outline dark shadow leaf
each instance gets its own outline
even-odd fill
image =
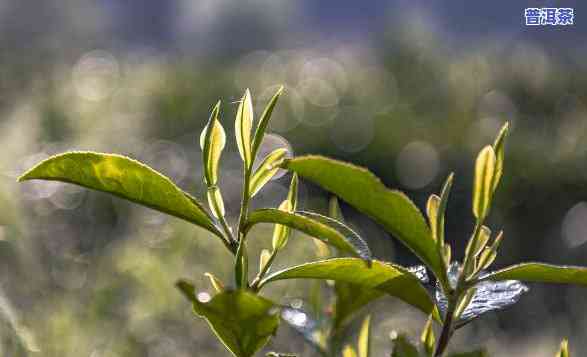
[[[267,343],[271,336],[275,334],[280,322],[278,310],[272,302],[245,290],[225,291],[216,295],[207,303],[200,302],[195,295],[194,286],[186,281],[179,281],[176,285],[188,300],[192,302],[194,311],[200,316],[206,319],[214,332],[232,354],[238,357],[251,357]]]

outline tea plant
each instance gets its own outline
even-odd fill
[[[22,175],[18,181],[37,179],[67,182],[105,192],[187,221],[206,230],[221,241],[234,258],[234,283],[223,282],[211,273],[206,273],[216,293],[208,303],[197,299],[194,283],[181,279],[175,284],[191,303],[196,314],[204,318],[227,349],[237,357],[252,356],[265,345],[291,310],[262,296],[262,288],[273,282],[291,279],[318,279],[335,281],[337,293],[333,326],[342,326],[351,315],[370,302],[385,295],[396,297],[431,316],[423,335],[423,356],[442,356],[454,332],[479,314],[514,302],[526,288],[516,280],[561,283],[587,284],[587,269],[534,263],[526,263],[487,273],[496,256],[503,236],[501,232],[493,239],[490,229],[484,225],[496,189],[503,171],[504,148],[507,126],[503,129],[493,145],[483,149],[477,159],[472,207],[476,222],[462,265],[451,259],[451,248],[444,238],[445,211],[453,177],[449,176],[439,196],[433,194],[427,204],[428,223],[414,204],[401,192],[389,189],[367,170],[345,163],[317,156],[286,159],[285,149],[276,149],[254,166],[274,108],[281,93],[281,88],[269,102],[253,131],[254,118],[251,95],[247,90],[239,103],[235,120],[235,137],[242,164],[242,195],[238,222],[232,227],[226,218],[224,201],[218,183],[220,175],[219,164],[227,139],[220,118],[220,101],[214,106],[207,124],[200,136],[207,207],[196,198],[178,187],[167,177],[144,164],[121,155],[90,152],[71,152],[49,157]],[[438,287],[433,300],[416,270],[373,259],[367,246],[360,236],[343,222],[332,205],[331,217],[297,209],[298,177],[314,182],[373,219],[415,253],[436,278]],[[353,256],[324,259],[270,273],[275,257],[286,248],[291,230],[296,230],[335,248],[338,253]],[[278,208],[249,209],[251,201],[281,167],[293,173],[288,195]],[[271,247],[260,254],[258,272],[250,280],[247,244],[252,227],[261,223],[275,224]],[[508,301],[495,301],[494,307],[478,306],[477,297],[492,298],[491,291],[502,282],[512,292]],[[361,334],[358,352],[347,345],[341,352],[346,356],[368,357],[368,321]],[[398,342],[393,356],[417,356],[419,352],[403,338],[407,352],[402,353]],[[333,347],[324,348],[324,355],[337,355],[339,342],[333,343]],[[441,325],[441,332],[437,343],[433,330],[433,320]]]

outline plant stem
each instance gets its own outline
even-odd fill
[[[244,232],[243,232],[246,221],[248,217],[249,199],[250,201],[249,192],[250,181],[250,177],[251,169],[245,166],[244,171],[243,190],[242,195],[241,208],[238,226],[237,238],[239,242],[244,238]]]
[[[441,357],[446,349],[454,331],[453,328],[453,319],[454,311],[456,307],[456,303],[459,299],[456,299],[452,296],[447,296],[448,300],[448,305],[443,326],[439,340],[436,349],[434,356],[437,357]]]

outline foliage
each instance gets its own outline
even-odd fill
[[[225,205],[218,181],[221,174],[219,165],[226,142],[226,133],[221,123],[220,101],[213,107],[210,118],[199,139],[201,148],[208,209],[196,198],[181,189],[167,177],[142,163],[120,155],[89,152],[73,152],[57,155],[41,162],[20,177],[19,181],[37,179],[67,182],[111,194],[182,219],[202,228],[220,240],[233,256],[234,287],[207,273],[216,293],[209,302],[198,299],[195,284],[180,279],[175,285],[191,303],[196,314],[204,318],[228,350],[237,357],[251,357],[264,346],[278,328],[281,317],[302,313],[261,296],[262,288],[272,282],[290,279],[316,279],[335,282],[335,313],[323,331],[306,323],[297,326],[298,330],[317,347],[322,354],[369,357],[370,317],[363,322],[357,349],[341,341],[341,331],[352,315],[372,300],[387,295],[398,298],[430,316],[420,339],[421,346],[414,345],[404,334],[396,339],[392,356],[443,356],[454,332],[469,321],[494,307],[481,306],[481,300],[502,308],[515,302],[527,288],[517,281],[507,301],[493,293],[500,282],[509,284],[512,280],[587,285],[587,268],[556,266],[537,263],[524,263],[487,273],[498,253],[503,233],[493,235],[491,229],[485,225],[498,184],[504,172],[505,142],[509,127],[505,124],[493,144],[483,148],[476,159],[472,200],[475,224],[462,264],[453,260],[450,245],[446,242],[444,226],[447,204],[454,179],[452,173],[447,179],[440,193],[429,198],[426,208],[427,220],[413,202],[402,192],[388,188],[368,170],[346,163],[319,156],[309,156],[287,159],[283,148],[267,154],[254,171],[254,164],[275,106],[282,92],[281,87],[269,102],[253,133],[255,120],[251,95],[248,89],[240,100],[235,120],[235,139],[242,162],[242,197],[238,222],[232,227],[227,220]],[[315,183],[373,219],[414,253],[436,278],[438,285],[433,300],[424,284],[429,280],[418,276],[418,268],[412,269],[374,259],[364,240],[344,223],[335,199],[331,202],[330,216],[298,210],[298,177]],[[354,257],[337,257],[303,264],[269,274],[276,256],[286,248],[292,230],[298,230],[333,248],[339,254],[349,254]],[[293,173],[288,195],[278,207],[250,210],[251,200],[282,167]],[[261,252],[258,274],[250,281],[247,241],[251,228],[258,223],[275,224],[271,247]],[[480,350],[452,356],[483,356],[487,352]],[[436,338],[433,321],[440,323],[441,334]],[[560,355],[569,355],[563,342]]]

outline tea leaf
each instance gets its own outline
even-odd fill
[[[274,304],[268,300],[245,290],[225,291],[214,296],[210,302],[206,303],[200,302],[195,295],[194,286],[186,281],[179,281],[176,285],[188,300],[192,302],[194,311],[200,316],[206,319],[213,331],[231,353],[237,357],[251,357],[267,343],[270,338],[276,331],[279,325],[280,319]]]
[[[284,148],[279,148],[267,155],[262,162],[259,167],[251,177],[250,186],[249,192],[251,197],[254,197],[265,184],[276,174],[279,169],[277,165],[285,156],[288,150]]]
[[[322,279],[340,281],[357,285],[364,289],[375,289],[398,298],[428,314],[434,313],[436,319],[439,315],[427,291],[413,273],[400,266],[389,263],[373,260],[371,267],[366,266],[362,260],[355,258],[335,258],[326,260],[299,265],[272,274],[265,278],[260,284],[260,287],[270,282],[288,279]]]
[[[288,195],[286,200],[282,202],[278,209],[285,212],[289,213],[294,212],[297,206],[297,202],[298,182],[297,175],[294,174],[291,181],[289,190]],[[287,242],[290,232],[290,228],[283,225],[277,224],[274,229],[273,238],[272,242],[274,250],[279,250],[283,248]]]
[[[330,191],[379,223],[389,232],[409,248],[438,276],[444,276],[440,255],[437,250],[429,228],[422,214],[407,196],[399,191],[388,189],[377,177],[367,170],[347,163],[318,156],[306,156],[284,161],[283,167],[290,170]]]
[[[209,119],[208,123],[202,132],[200,138],[200,145],[202,152],[204,171],[204,176],[208,186],[216,186],[218,179],[218,168],[221,155],[226,143],[226,135],[224,129],[219,121],[219,114],[220,100],[214,108]]]
[[[267,249],[263,249],[261,252],[259,262],[259,271],[263,271],[263,270],[269,261],[271,256],[271,252]]]
[[[222,238],[222,235],[200,203],[188,194],[180,189],[167,177],[147,166],[135,160],[120,155],[89,152],[70,152],[51,157],[43,161],[19,177],[18,182],[35,179],[58,181],[76,184],[88,188],[108,193],[188,221],[204,228]]]
[[[282,93],[284,88],[285,87],[281,86],[280,87],[271,99],[267,105],[260,119],[257,127],[255,133],[252,146],[252,157],[255,158],[258,151],[262,143],[264,136],[265,132],[277,101]]]
[[[436,230],[439,238],[437,242],[438,247],[442,247],[444,243],[444,234],[445,214],[448,203],[448,199],[452,186],[454,175],[452,172],[447,178],[443,186],[440,197],[440,201],[438,209],[438,217],[436,221],[437,226]]]
[[[298,230],[350,254],[360,257],[364,253],[360,250],[364,247],[354,246],[352,241],[349,241],[345,235],[329,226],[298,213],[292,213],[286,212],[276,209],[260,209],[250,213],[245,229],[246,232],[254,225],[260,223],[267,223],[280,224]]]
[[[208,189],[207,193],[207,197],[209,206],[215,218],[225,217],[225,208],[223,199],[220,191],[217,186],[213,186]]]
[[[433,240],[439,240],[438,233],[438,212],[440,204],[440,197],[434,194],[431,194],[427,202],[426,209],[432,236]]]
[[[476,289],[474,288],[470,288],[460,299],[454,312],[454,321],[458,321],[463,313],[467,308],[471,302],[476,293]]]
[[[570,355],[568,349],[568,341],[566,338],[561,341],[561,343],[560,348],[558,353],[557,353],[556,357],[570,357]]]
[[[220,279],[219,279],[211,273],[207,272],[203,274],[209,279],[212,286],[215,290],[218,293],[223,292],[225,289],[224,285]]]
[[[481,150],[476,160],[474,184],[473,189],[473,213],[477,219],[482,220],[487,216],[490,206],[493,193],[493,181],[495,170],[495,152],[491,146],[487,146]]]
[[[418,357],[420,356],[417,349],[409,340],[406,335],[400,335],[394,340],[394,344],[393,351],[391,357]]]
[[[421,344],[423,345],[427,355],[430,357],[433,355],[436,341],[433,328],[433,323],[432,316],[430,316],[426,323],[420,338]]]
[[[353,347],[349,345],[346,345],[343,350],[342,353],[342,357],[357,357],[357,354]]]
[[[503,173],[504,154],[505,148],[505,140],[507,137],[509,130],[509,124],[507,121],[502,127],[493,145],[493,148],[496,155],[495,171],[494,175],[493,184],[493,190],[495,190],[500,180]]]
[[[471,254],[471,257],[477,257],[483,250],[486,246],[488,242],[491,235],[491,230],[485,226],[481,226],[478,238],[475,243],[475,247],[471,247],[474,242],[473,239],[470,239],[466,247],[466,255]]]
[[[253,109],[250,91],[247,89],[239,104],[237,111],[235,123],[235,132],[237,145],[239,153],[247,169],[251,166],[252,162],[251,141],[251,132],[253,120]]]
[[[559,266],[542,263],[521,263],[521,264],[510,266],[483,276],[481,280],[491,280],[495,281],[508,280],[518,280],[530,282],[538,282],[547,283],[587,285],[587,268],[574,266]]]
[[[358,357],[370,357],[370,330],[371,316],[369,315],[363,321],[359,335],[358,342]]]

